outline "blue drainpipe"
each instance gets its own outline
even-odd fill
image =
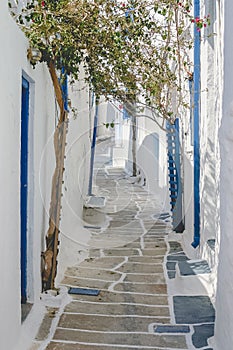
[[[68,110],[68,82],[67,73],[66,75],[65,70],[63,66],[61,70],[62,76],[62,86],[61,84],[62,93],[64,101],[64,108],[67,112]]]
[[[89,182],[88,191],[88,195],[91,196],[93,195],[92,192],[93,174],[94,172],[94,162],[95,150],[97,133],[98,115],[98,110],[99,106],[98,101],[96,98],[96,103],[94,120],[94,124],[92,141],[91,150],[90,168]]]
[[[200,33],[197,29],[197,25],[194,25],[194,131],[194,192],[194,239],[191,245],[195,248],[199,247],[200,241],[200,151],[199,130],[200,108]],[[200,17],[200,0],[194,0],[194,18]]]

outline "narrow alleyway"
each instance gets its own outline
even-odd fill
[[[187,259],[179,243],[173,240],[168,242],[168,235],[171,230],[170,222],[157,203],[156,196],[150,194],[137,184],[132,184],[132,179],[126,175],[123,169],[100,166],[101,162],[96,162],[97,173],[96,180],[99,195],[105,195],[107,199],[105,206],[100,212],[106,215],[109,221],[107,228],[103,229],[97,225],[93,227],[89,253],[89,257],[79,265],[71,267],[66,271],[62,284],[68,288],[79,288],[78,294],[70,294],[68,300],[61,310],[49,308],[49,312],[54,317],[52,330],[45,332],[47,326],[45,322],[38,334],[35,344],[36,348],[51,350],[82,350],[107,349],[111,350],[166,349],[200,349],[211,350],[207,342],[207,338],[212,336],[214,317],[214,311],[208,297],[204,296],[193,297],[181,296],[171,297],[168,292],[169,278],[175,278],[177,261]]]

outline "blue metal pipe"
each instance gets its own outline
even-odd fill
[[[68,110],[68,80],[67,75],[63,66],[61,71],[62,75],[62,84],[61,86],[62,92],[64,103],[64,108],[67,112]]]
[[[95,151],[97,132],[98,116],[98,112],[99,106],[98,101],[96,101],[95,113],[94,120],[94,124],[92,141],[91,150],[90,168],[89,183],[88,190],[88,194],[89,196],[93,195],[92,192],[93,175],[94,171],[94,163]]]
[[[194,140],[194,239],[191,245],[195,248],[199,247],[200,241],[200,149],[199,130],[200,108],[200,34],[196,25],[194,25],[194,78],[193,76],[194,82],[194,128],[193,132]],[[200,0],[194,0],[194,18],[200,17]]]

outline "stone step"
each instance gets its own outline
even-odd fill
[[[207,274],[211,273],[208,263],[206,260],[187,260],[185,261],[179,261],[178,264],[178,274],[181,276],[190,276],[203,274]]]
[[[78,330],[68,329],[60,329],[58,328],[55,333],[54,338],[56,340],[67,342],[76,342],[76,349],[78,349],[78,344],[95,345],[99,344],[103,347],[104,344],[112,345],[114,347],[108,347],[111,349],[124,344],[124,349],[128,346],[132,348],[134,346],[139,349],[156,349],[156,347],[166,350],[169,348],[176,349],[187,349],[186,341],[185,336],[181,335],[167,335],[145,334],[141,334],[138,332],[133,333],[103,332],[98,333]],[[59,349],[67,349],[62,347]],[[90,321],[94,324],[93,320]],[[55,348],[50,348],[51,349],[57,349]]]

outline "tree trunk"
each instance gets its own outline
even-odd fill
[[[42,290],[53,289],[57,270],[57,259],[59,240],[59,234],[61,202],[62,189],[64,166],[65,150],[68,119],[68,114],[64,108],[64,101],[60,84],[56,72],[54,63],[52,61],[48,64],[57,100],[60,110],[60,116],[59,121],[54,133],[54,148],[56,160],[56,165],[52,180],[51,199],[49,213],[49,226],[46,237],[46,250],[42,254],[43,261],[42,272]]]

